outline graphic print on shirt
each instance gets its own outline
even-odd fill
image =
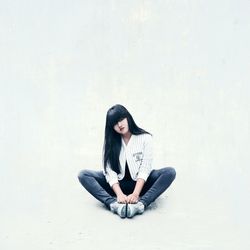
[[[143,158],[143,153],[141,152],[137,152],[133,154],[134,159],[135,157],[135,162],[139,164],[139,166],[142,162]]]

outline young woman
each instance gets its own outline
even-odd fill
[[[137,126],[132,116],[124,106],[117,104],[110,108],[107,113],[106,117],[105,136],[103,148],[103,171],[83,170],[80,172],[78,177],[80,182],[87,191],[104,204],[114,213],[118,214],[122,218],[131,218],[137,214],[142,214],[148,206],[168,188],[175,178],[176,174],[174,168],[168,167],[156,170],[152,170],[153,151],[152,144],[152,134]]]

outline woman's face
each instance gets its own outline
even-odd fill
[[[124,135],[129,132],[129,128],[127,118],[124,118],[120,120],[113,126],[115,127],[113,127],[116,132],[122,135]]]

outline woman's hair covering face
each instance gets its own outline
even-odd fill
[[[123,106],[119,104],[113,106],[108,110],[107,115],[107,123],[108,127],[113,128],[116,123],[121,120],[127,117],[128,117],[129,113],[127,109]]]
[[[116,123],[124,118],[127,118],[128,122],[129,130],[132,134],[136,135],[143,134],[145,133],[150,134],[150,133],[141,128],[137,126],[133,118],[126,108],[120,104],[116,104],[109,109],[107,113],[106,118],[105,135],[103,149],[103,156],[104,170],[106,171],[107,164],[109,163],[111,167],[111,169],[117,173],[118,175],[120,172],[120,167],[119,156],[121,148],[121,135],[117,133],[114,129],[114,126]]]

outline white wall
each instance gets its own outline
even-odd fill
[[[18,236],[22,224],[27,232],[33,231],[37,223],[55,215],[64,216],[59,207],[78,210],[83,192],[76,178],[78,171],[83,168],[100,169],[106,110],[118,102],[128,108],[138,125],[153,133],[155,142],[155,168],[170,165],[177,169],[177,178],[171,192],[180,216],[186,220],[191,213],[200,213],[200,217],[190,221],[199,226],[207,215],[216,216],[213,235],[214,239],[207,249],[216,249],[216,243],[221,244],[219,249],[235,249],[241,245],[241,249],[249,249],[249,240],[247,234],[250,228],[249,163],[249,126],[250,90],[249,83],[250,1],[205,1],[199,0],[110,1],[57,1],[1,1],[0,16],[0,94],[0,142],[1,176],[0,190],[1,200],[1,219],[5,229],[1,249],[14,249],[15,244],[28,249],[39,249],[34,242],[44,242],[40,249],[58,249],[49,245],[48,237],[37,234]],[[198,249],[199,244],[191,247],[190,242],[195,242],[195,229],[181,246],[171,240],[172,249]],[[65,237],[59,233],[56,237],[59,241]],[[41,232],[48,230],[45,222]],[[69,249],[79,249],[75,246],[68,245]],[[54,230],[61,230],[54,222]],[[208,240],[204,230],[203,240]],[[75,206],[69,205],[73,198]],[[217,235],[224,230],[220,239]]]

